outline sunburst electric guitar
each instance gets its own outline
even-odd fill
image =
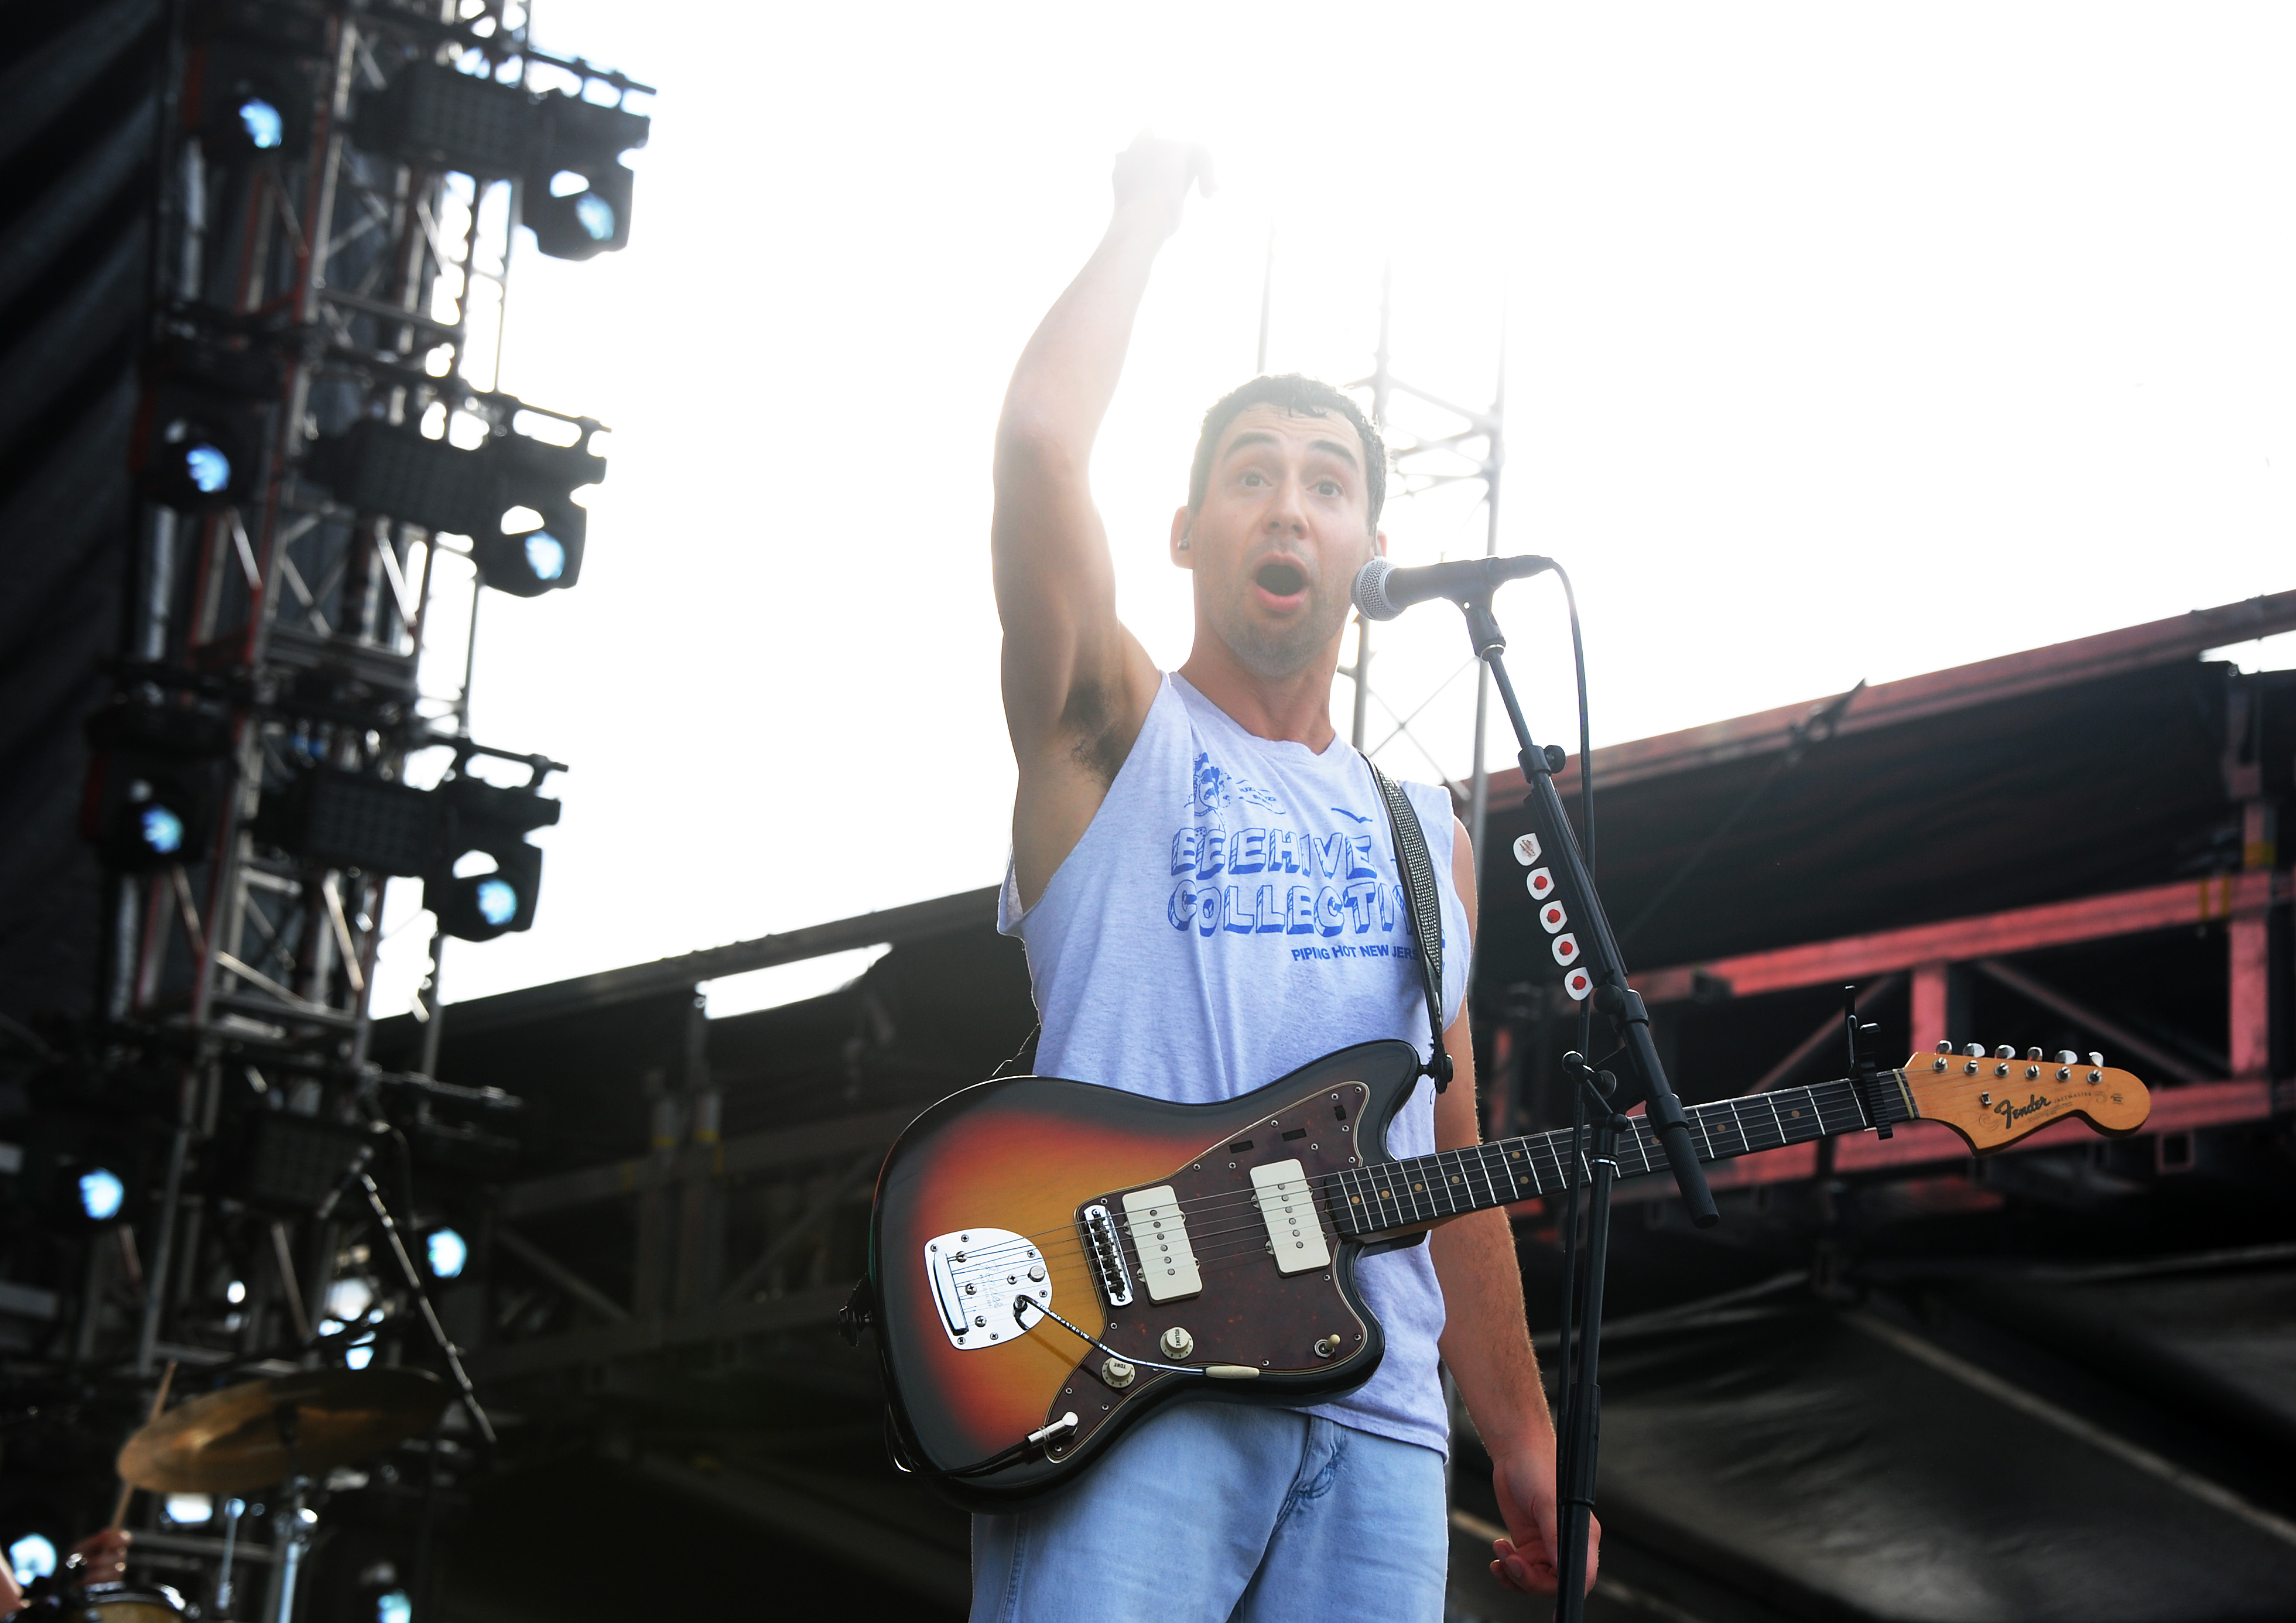
[[[988,1081],[936,1103],[904,1130],[882,1165],[873,1216],[868,1311],[890,1395],[890,1442],[898,1459],[976,1509],[1013,1505],[1056,1488],[1078,1474],[1127,1428],[1165,1403],[1195,1397],[1297,1406],[1331,1399],[1369,1379],[1382,1357],[1382,1331],[1354,1284],[1354,1263],[1456,1217],[1565,1190],[1570,1134],[1553,1131],[1400,1160],[1386,1153],[1386,1128],[1419,1079],[1414,1049],[1393,1040],[1340,1050],[1256,1091],[1215,1105],[1178,1105],[1104,1086],[1029,1076]],[[1688,1107],[1691,1136],[1708,1161],[1919,1119],[1945,1123],[1983,1155],[2071,1116],[2110,1135],[2136,1131],[2150,1111],[2144,1085],[2095,1056],[1974,1049],[1919,1053],[1874,1084],[1835,1081]],[[1664,1151],[1638,1115],[1617,1157],[1622,1178],[1666,1170]]]

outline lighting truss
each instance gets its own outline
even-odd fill
[[[1372,373],[1347,386],[1369,392],[1369,414],[1390,445],[1390,500],[1420,497],[1456,484],[1480,485],[1486,556],[1496,553],[1501,478],[1505,463],[1505,336],[1500,336],[1497,381],[1488,407],[1461,406],[1406,381],[1391,369],[1390,343],[1392,274],[1382,282],[1378,343]],[[1468,801],[1467,826],[1480,864],[1488,808],[1488,770],[1484,741],[1488,700],[1488,677],[1480,660],[1468,658],[1406,711],[1380,695],[1371,681],[1371,623],[1357,615],[1354,663],[1341,669],[1354,683],[1351,743],[1375,755],[1391,743],[1407,740],[1451,791]],[[1471,769],[1466,783],[1456,782],[1412,727],[1432,701],[1472,667],[1475,672],[1476,702]],[[1415,404],[1414,416],[1433,420],[1428,431],[1400,431],[1391,418],[1398,395]],[[1387,714],[1382,736],[1373,740],[1374,701]]]
[[[602,175],[646,133],[635,80],[533,51],[521,0],[308,7],[286,0],[207,0],[177,12],[153,256],[159,273],[132,455],[140,507],[131,626],[113,703],[98,721],[87,820],[109,865],[102,1010],[121,1062],[176,1077],[170,1148],[140,1261],[148,1286],[129,1348],[98,1348],[111,1333],[90,1307],[85,1351],[155,1368],[155,1348],[202,1334],[171,1275],[208,1266],[176,1250],[217,1244],[217,1226],[191,1218],[203,1162],[226,1160],[218,1132],[252,1108],[324,1121],[373,1116],[383,1086],[454,1094],[423,1072],[382,1073],[369,1057],[371,995],[388,884],[422,881],[447,930],[479,939],[531,922],[541,855],[524,835],[555,820],[556,804],[530,791],[558,764],[528,756],[529,785],[506,791],[472,777],[468,689],[480,584],[529,594],[573,583],[586,537],[576,490],[603,476],[594,420],[540,410],[500,391],[498,339],[513,238],[539,166],[554,161]],[[468,847],[492,861],[510,905],[450,872]],[[409,783],[409,766],[445,746],[457,764],[435,788]],[[437,1029],[441,933],[419,1010]],[[551,144],[578,123],[590,143],[569,163]],[[324,1299],[326,1267],[301,1293]],[[627,238],[627,195],[610,243]]]

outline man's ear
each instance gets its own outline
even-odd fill
[[[1193,570],[1193,557],[1190,549],[1190,530],[1193,514],[1185,504],[1175,511],[1172,521],[1169,541],[1169,556],[1175,566],[1185,570]]]
[[[1375,529],[1374,535],[1374,555],[1384,558],[1388,553],[1388,539],[1383,529]]]

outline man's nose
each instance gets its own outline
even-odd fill
[[[1267,511],[1266,524],[1270,533],[1300,536],[1306,534],[1307,527],[1302,488],[1297,480],[1286,480],[1278,483]]]

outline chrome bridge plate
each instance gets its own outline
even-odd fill
[[[922,1257],[950,1344],[961,1349],[978,1350],[1015,1339],[1041,1318],[1051,1300],[1052,1286],[1040,1249],[1021,1234],[999,1229],[980,1228],[939,1235],[926,1243]],[[1040,1310],[1032,1316],[1026,1311],[1029,1305]],[[1015,1304],[1021,1304],[1021,1316],[1016,1318]]]

